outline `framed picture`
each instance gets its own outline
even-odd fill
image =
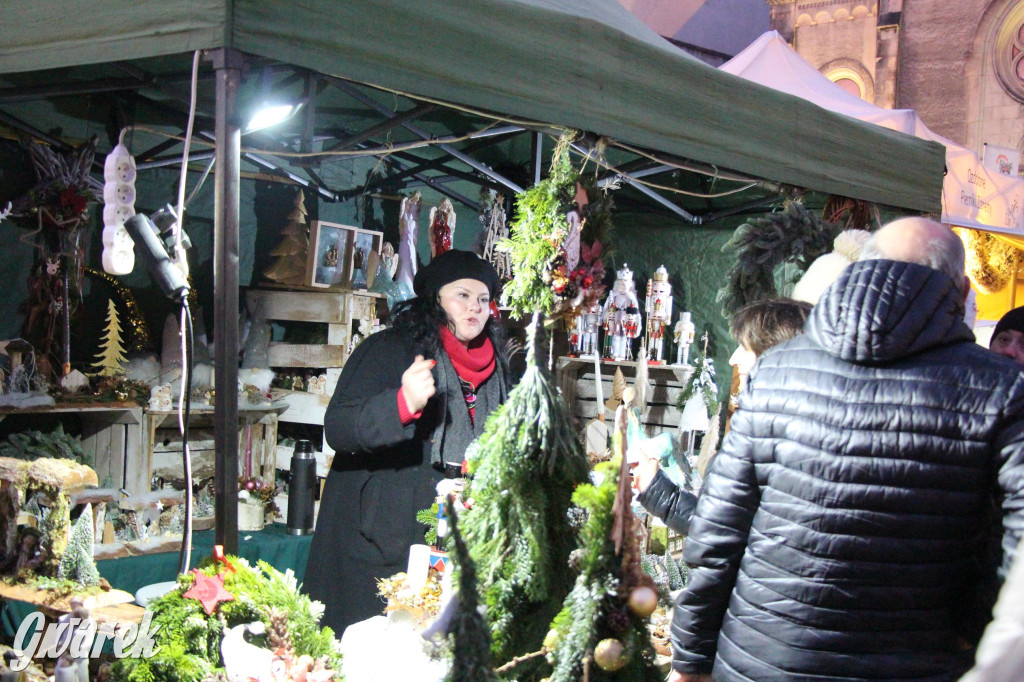
[[[351,274],[350,285],[353,290],[367,289],[372,283],[383,242],[383,232],[374,231],[357,228],[354,234],[353,243],[351,251],[351,263],[348,270]]]
[[[310,230],[310,245],[307,271],[310,285],[314,287],[329,288],[346,288],[350,286],[352,274],[351,267],[353,260],[353,246],[358,228],[316,220],[312,222]]]

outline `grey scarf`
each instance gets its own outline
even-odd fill
[[[507,387],[497,362],[493,373],[477,389],[475,419],[471,421],[459,378],[452,362],[446,353],[440,353],[435,370],[436,391],[434,403],[438,413],[437,426],[431,435],[431,463],[436,466],[445,462],[461,463],[467,448],[473,440],[482,434],[487,416],[501,405],[507,396]]]

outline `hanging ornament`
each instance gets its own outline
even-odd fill
[[[432,259],[451,249],[456,220],[454,208],[448,198],[444,198],[437,207],[430,208],[430,225],[429,236]]]

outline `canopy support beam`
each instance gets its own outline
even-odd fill
[[[463,153],[450,144],[438,143],[438,147],[454,157],[502,185],[518,193],[524,191],[520,186],[492,169]],[[374,109],[384,116],[390,118],[395,117],[389,109],[372,98],[365,95],[348,82],[336,77],[326,77],[329,82],[358,101]],[[424,140],[431,140],[433,136],[407,121],[401,124],[405,129]]]
[[[215,393],[214,398],[215,484],[215,543],[223,546],[225,553],[237,554],[238,548],[238,359],[240,162],[241,133],[234,109],[242,65],[242,55],[228,47],[211,52],[216,74],[215,143],[217,172],[215,176],[214,203],[214,319]]]

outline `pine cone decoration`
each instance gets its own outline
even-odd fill
[[[624,609],[618,608],[614,608],[608,611],[606,618],[607,627],[610,633],[617,636],[623,634],[629,630],[630,626],[630,616]]]
[[[288,627],[288,618],[287,614],[275,608],[271,608],[268,613],[270,623],[268,630],[268,643],[271,650],[286,660],[291,661],[294,657],[294,649]]]

